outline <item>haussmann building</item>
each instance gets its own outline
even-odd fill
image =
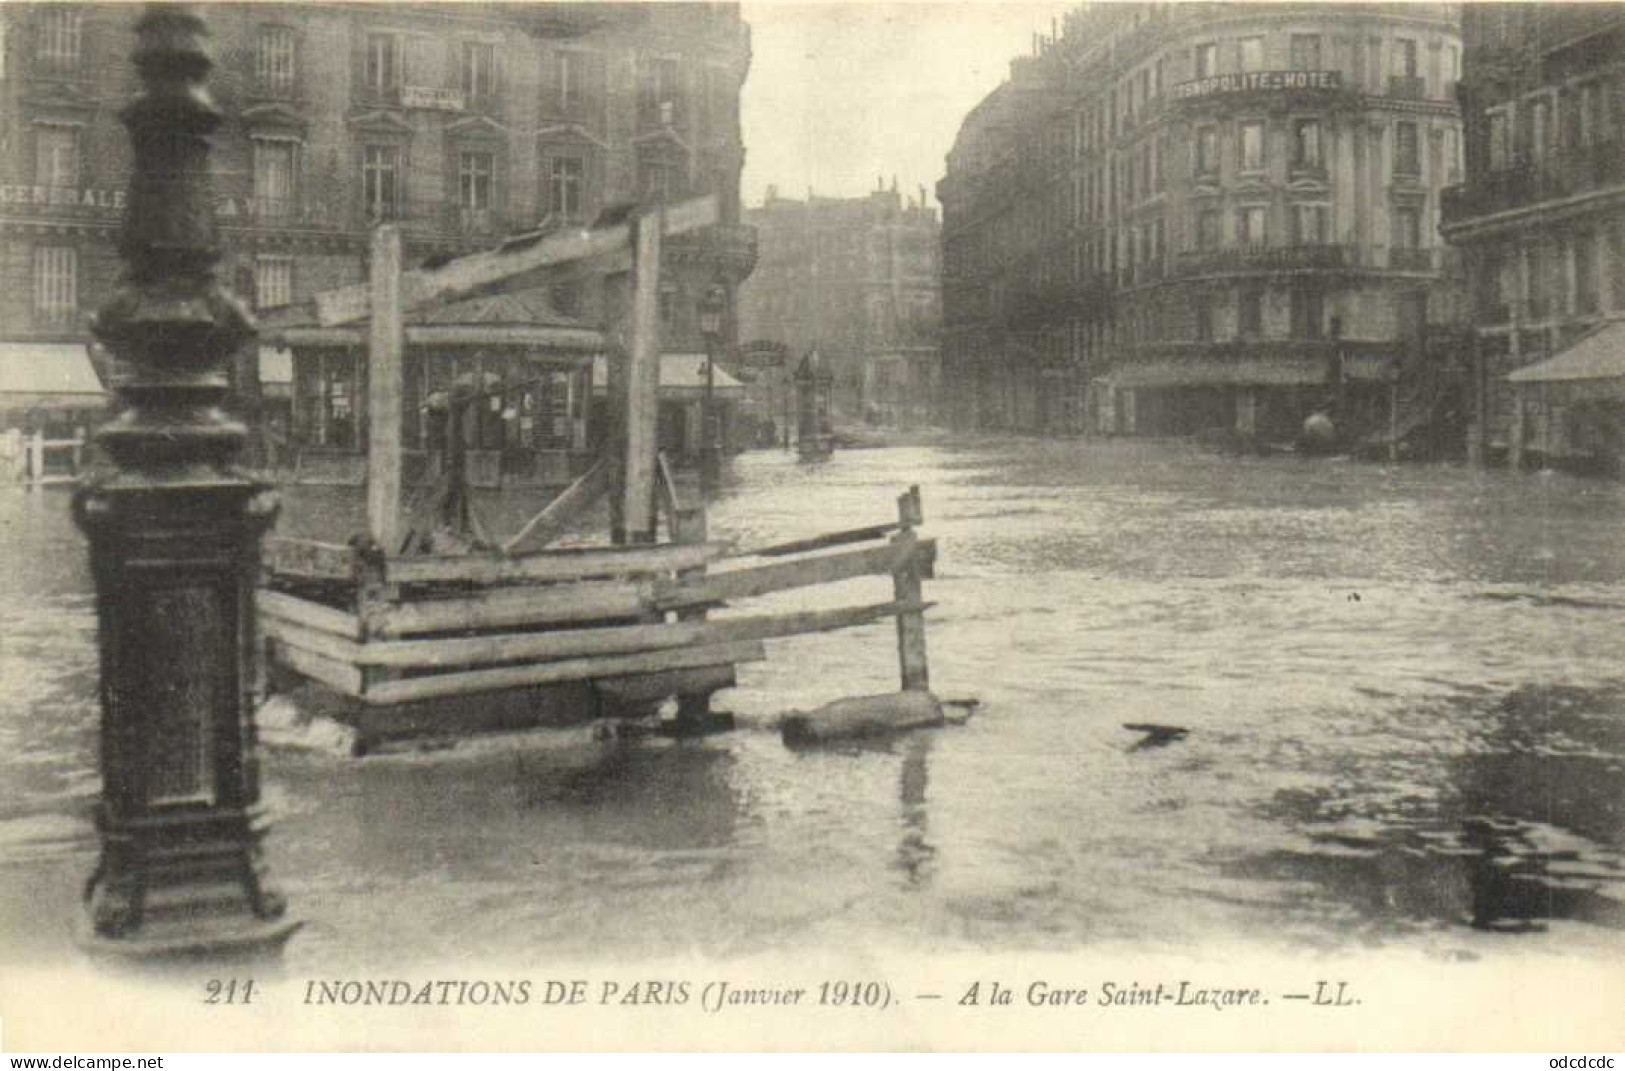
[[[1329,414],[1343,442],[1380,444],[1444,434],[1460,419],[1459,273],[1438,237],[1440,190],[1461,180],[1462,145],[1455,91],[1461,60],[1458,9],[1452,4],[1143,4],[1082,6],[1011,65],[1010,78],[966,117],[938,189],[944,212],[944,387],[951,419],[958,427],[1058,434],[1212,435],[1244,442],[1292,441],[1315,412]]]

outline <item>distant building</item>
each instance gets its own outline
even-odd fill
[[[1466,126],[1467,181],[1444,194],[1444,236],[1466,253],[1476,325],[1471,445],[1479,458],[1599,463],[1618,468],[1625,431],[1625,212],[1625,6],[1618,4],[1509,3],[1466,6],[1463,27],[1466,56],[1461,95]]]
[[[379,220],[401,224],[409,265],[493,245],[513,231],[586,226],[607,206],[643,199],[719,194],[723,224],[667,243],[660,302],[665,347],[676,352],[701,351],[696,304],[713,283],[729,291],[721,349],[736,344],[733,291],[754,263],[754,236],[739,224],[740,92],[750,61],[750,37],[736,4],[267,3],[199,5],[216,63],[208,84],[226,119],[213,142],[217,215],[226,251],[221,276],[263,314],[306,303],[313,294],[362,280],[369,227]],[[115,245],[131,162],[127,134],[117,117],[139,88],[129,57],[140,5],[51,2],[0,4],[0,244],[0,343],[86,345],[88,317],[110,296],[120,270]],[[365,438],[345,428],[364,389],[364,347],[346,343],[293,367],[291,447],[309,455],[358,456]],[[545,298],[558,314],[595,327],[603,318],[597,289],[566,281]],[[533,434],[551,437],[555,423],[537,419]],[[431,359],[421,397],[438,383]],[[547,397],[535,403],[549,413],[566,402]]]
[[[851,198],[809,196],[806,202],[784,198],[769,186],[763,205],[746,210],[746,222],[755,227],[760,245],[760,263],[740,294],[741,338],[784,343],[797,360],[816,347],[834,376],[835,408],[842,419],[916,425],[932,418],[936,389],[941,296],[938,266],[939,224],[921,189],[918,200],[900,196],[894,180],[890,189],[880,186],[867,196]]]
[[[1010,78],[966,117],[937,191],[944,210],[944,375],[952,421],[959,427],[1054,433],[1187,434],[1212,431],[1249,438],[1292,439],[1309,413],[1330,407],[1346,435],[1402,435],[1430,417],[1445,395],[1455,360],[1445,328],[1455,317],[1450,260],[1437,237],[1439,190],[1461,176],[1460,126],[1454,96],[1461,49],[1456,7],[1444,4],[1130,3],[1084,6],[1011,66]]]

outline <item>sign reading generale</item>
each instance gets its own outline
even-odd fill
[[[124,210],[128,193],[123,189],[66,187],[20,184],[0,184],[0,206],[89,209],[94,213],[114,214]],[[263,203],[251,198],[220,196],[215,200],[218,216],[229,222],[241,217],[248,217],[262,223],[299,224],[323,224],[332,222],[332,213],[329,207],[318,201],[272,201]]]
[[[1217,75],[1178,84],[1173,88],[1176,99],[1186,99],[1242,92],[1281,92],[1301,90],[1336,90],[1341,88],[1341,75],[1339,71],[1318,70],[1314,71],[1265,71]]]

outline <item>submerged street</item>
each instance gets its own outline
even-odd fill
[[[286,951],[291,969],[341,970],[461,956],[629,958],[882,946],[922,951],[1080,950],[1113,942],[1173,951],[1235,941],[1284,950],[1395,946],[1491,957],[1534,946],[1582,955],[1618,955],[1625,921],[1625,679],[1618,657],[1625,603],[1625,486],[1560,476],[1320,460],[1216,458],[1182,442],[985,440],[843,453],[811,467],[775,451],[735,458],[709,514],[712,535],[752,544],[889,519],[900,490],[921,485],[928,532],[942,544],[927,627],[934,691],[982,702],[970,723],[869,745],[789,751],[773,726],[784,711],[897,687],[892,624],[776,642],[717,703],[739,715],[738,731],[695,742],[633,741],[606,751],[489,747],[355,760],[315,748],[268,748],[262,756],[272,869],[307,925]],[[1,491],[0,668],[0,959],[54,962],[76,956],[67,937],[97,845],[88,815],[97,795],[95,618],[84,542],[71,524],[65,492]],[[287,490],[278,532],[341,539],[360,526],[359,492]],[[1156,747],[1124,723],[1178,726],[1189,733]],[[536,504],[485,511],[506,532]],[[854,601],[840,589],[815,591],[821,605]]]

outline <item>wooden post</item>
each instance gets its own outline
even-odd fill
[[[1397,462],[1399,458],[1400,447],[1399,440],[1399,389],[1398,372],[1396,368],[1394,380],[1389,384],[1389,438],[1387,454],[1389,462]]]
[[[118,249],[127,265],[119,290],[96,317],[94,332],[127,370],[114,387],[120,415],[100,428],[96,440],[110,458],[110,470],[83,482],[74,498],[74,518],[87,536],[96,590],[101,673],[99,861],[85,891],[84,946],[96,954],[140,958],[252,955],[278,949],[297,927],[267,877],[260,846],[268,824],[260,802],[255,726],[256,610],[262,536],[277,515],[276,493],[237,466],[247,429],[227,414],[230,356],[253,337],[253,325],[215,277],[220,254],[210,177],[210,139],[224,121],[204,84],[212,64],[203,47],[204,23],[183,3],[153,3],[139,19],[134,57],[142,95],[121,113],[135,155]]]
[[[607,420],[601,440],[601,454],[608,466],[611,542],[618,546],[627,542],[624,512],[625,490],[625,431],[627,424],[627,367],[630,360],[630,347],[632,308],[631,294],[632,282],[630,274],[623,272],[607,276],[604,281],[604,307],[605,311]]]
[[[398,226],[385,223],[374,230],[371,245],[371,308],[368,361],[367,531],[387,552],[399,551],[402,466],[401,450],[404,328],[401,301],[401,236]]]
[[[634,284],[632,297],[631,338],[627,368],[627,400],[625,438],[625,481],[623,493],[623,514],[627,540],[632,543],[653,543],[655,538],[654,500],[660,378],[659,278],[664,209],[658,208],[639,217],[635,227]]]
[[[903,690],[929,691],[929,677],[924,618],[922,576],[917,552],[912,552],[894,574],[894,599],[901,608],[896,618],[901,684]],[[899,522],[903,530],[892,538],[893,545],[908,545],[913,551],[917,542],[913,529],[923,523],[923,509],[917,484],[898,499]]]
[[[44,475],[45,456],[44,435],[41,430],[36,430],[29,441],[28,452],[27,478],[37,485],[42,482]]]

